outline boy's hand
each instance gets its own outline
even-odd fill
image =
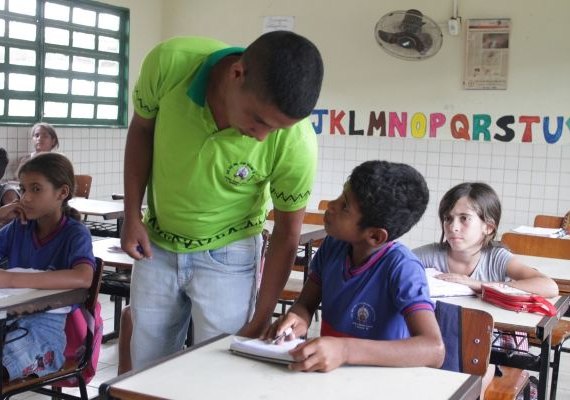
[[[24,209],[19,200],[18,200],[4,206],[0,207],[0,223],[6,224],[13,220],[13,219],[18,218],[22,224],[27,224],[27,218]]]
[[[292,312],[289,312],[283,316],[279,317],[272,325],[268,327],[262,335],[261,338],[265,340],[273,340],[283,334],[289,328],[291,329],[291,333],[279,339],[275,344],[279,344],[286,340],[292,340],[297,337],[301,337],[306,335],[308,330],[308,323],[296,314]]]
[[[342,338],[330,337],[320,337],[301,344],[289,352],[296,361],[288,366],[292,370],[310,372],[314,371],[327,372],[339,367],[347,362],[346,340]]]

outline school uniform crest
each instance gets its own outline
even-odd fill
[[[227,182],[233,185],[240,185],[244,184],[248,182],[255,176],[256,172],[255,168],[250,164],[246,162],[237,162],[232,164],[227,167],[225,174],[225,178]]]
[[[352,323],[355,328],[360,329],[365,331],[371,329],[374,325],[376,318],[375,312],[373,308],[369,304],[365,303],[357,303],[351,310],[351,317]]]

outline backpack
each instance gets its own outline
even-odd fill
[[[88,357],[87,366],[82,370],[81,374],[86,384],[90,382],[95,375],[102,341],[103,331],[103,321],[101,315],[101,306],[98,301],[95,306],[95,315],[92,315],[90,311],[86,310],[83,306],[76,309],[67,316],[65,327],[65,331],[67,342],[64,352],[65,359],[66,361],[80,362],[85,355],[86,349],[85,345],[86,339],[91,341],[92,354]],[[77,377],[70,377],[69,379],[60,381],[53,384],[53,386],[64,387],[73,387],[78,386]]]

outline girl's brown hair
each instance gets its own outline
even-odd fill
[[[62,208],[63,213],[67,216],[81,221],[81,215],[77,210],[69,206],[68,202],[72,198],[75,191],[75,178],[73,166],[69,159],[58,153],[41,153],[25,162],[19,170],[18,175],[31,172],[42,174],[57,190],[66,185],[69,187],[69,193],[66,199],[63,201]]]

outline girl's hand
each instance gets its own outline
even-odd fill
[[[475,291],[480,292],[481,290],[481,282],[471,278],[465,275],[454,273],[442,273],[434,277],[445,281],[457,283],[465,285],[469,287]]]
[[[308,330],[308,325],[306,321],[293,312],[289,312],[286,314],[278,318],[272,325],[268,327],[262,335],[261,338],[267,340],[273,340],[284,333],[287,329],[291,328],[291,333],[278,340],[275,344],[280,344],[285,340],[287,341],[295,339],[297,337],[301,337],[306,335]]]
[[[21,204],[19,200],[14,202],[1,207],[0,208],[0,223],[6,224],[13,220],[13,219],[18,218],[22,224],[27,224],[27,218],[24,209]]]
[[[289,352],[296,361],[289,365],[290,370],[312,372],[310,371],[328,372],[346,363],[347,357],[345,345],[346,341],[342,338],[330,337],[325,336],[313,339],[297,346],[297,347]]]

